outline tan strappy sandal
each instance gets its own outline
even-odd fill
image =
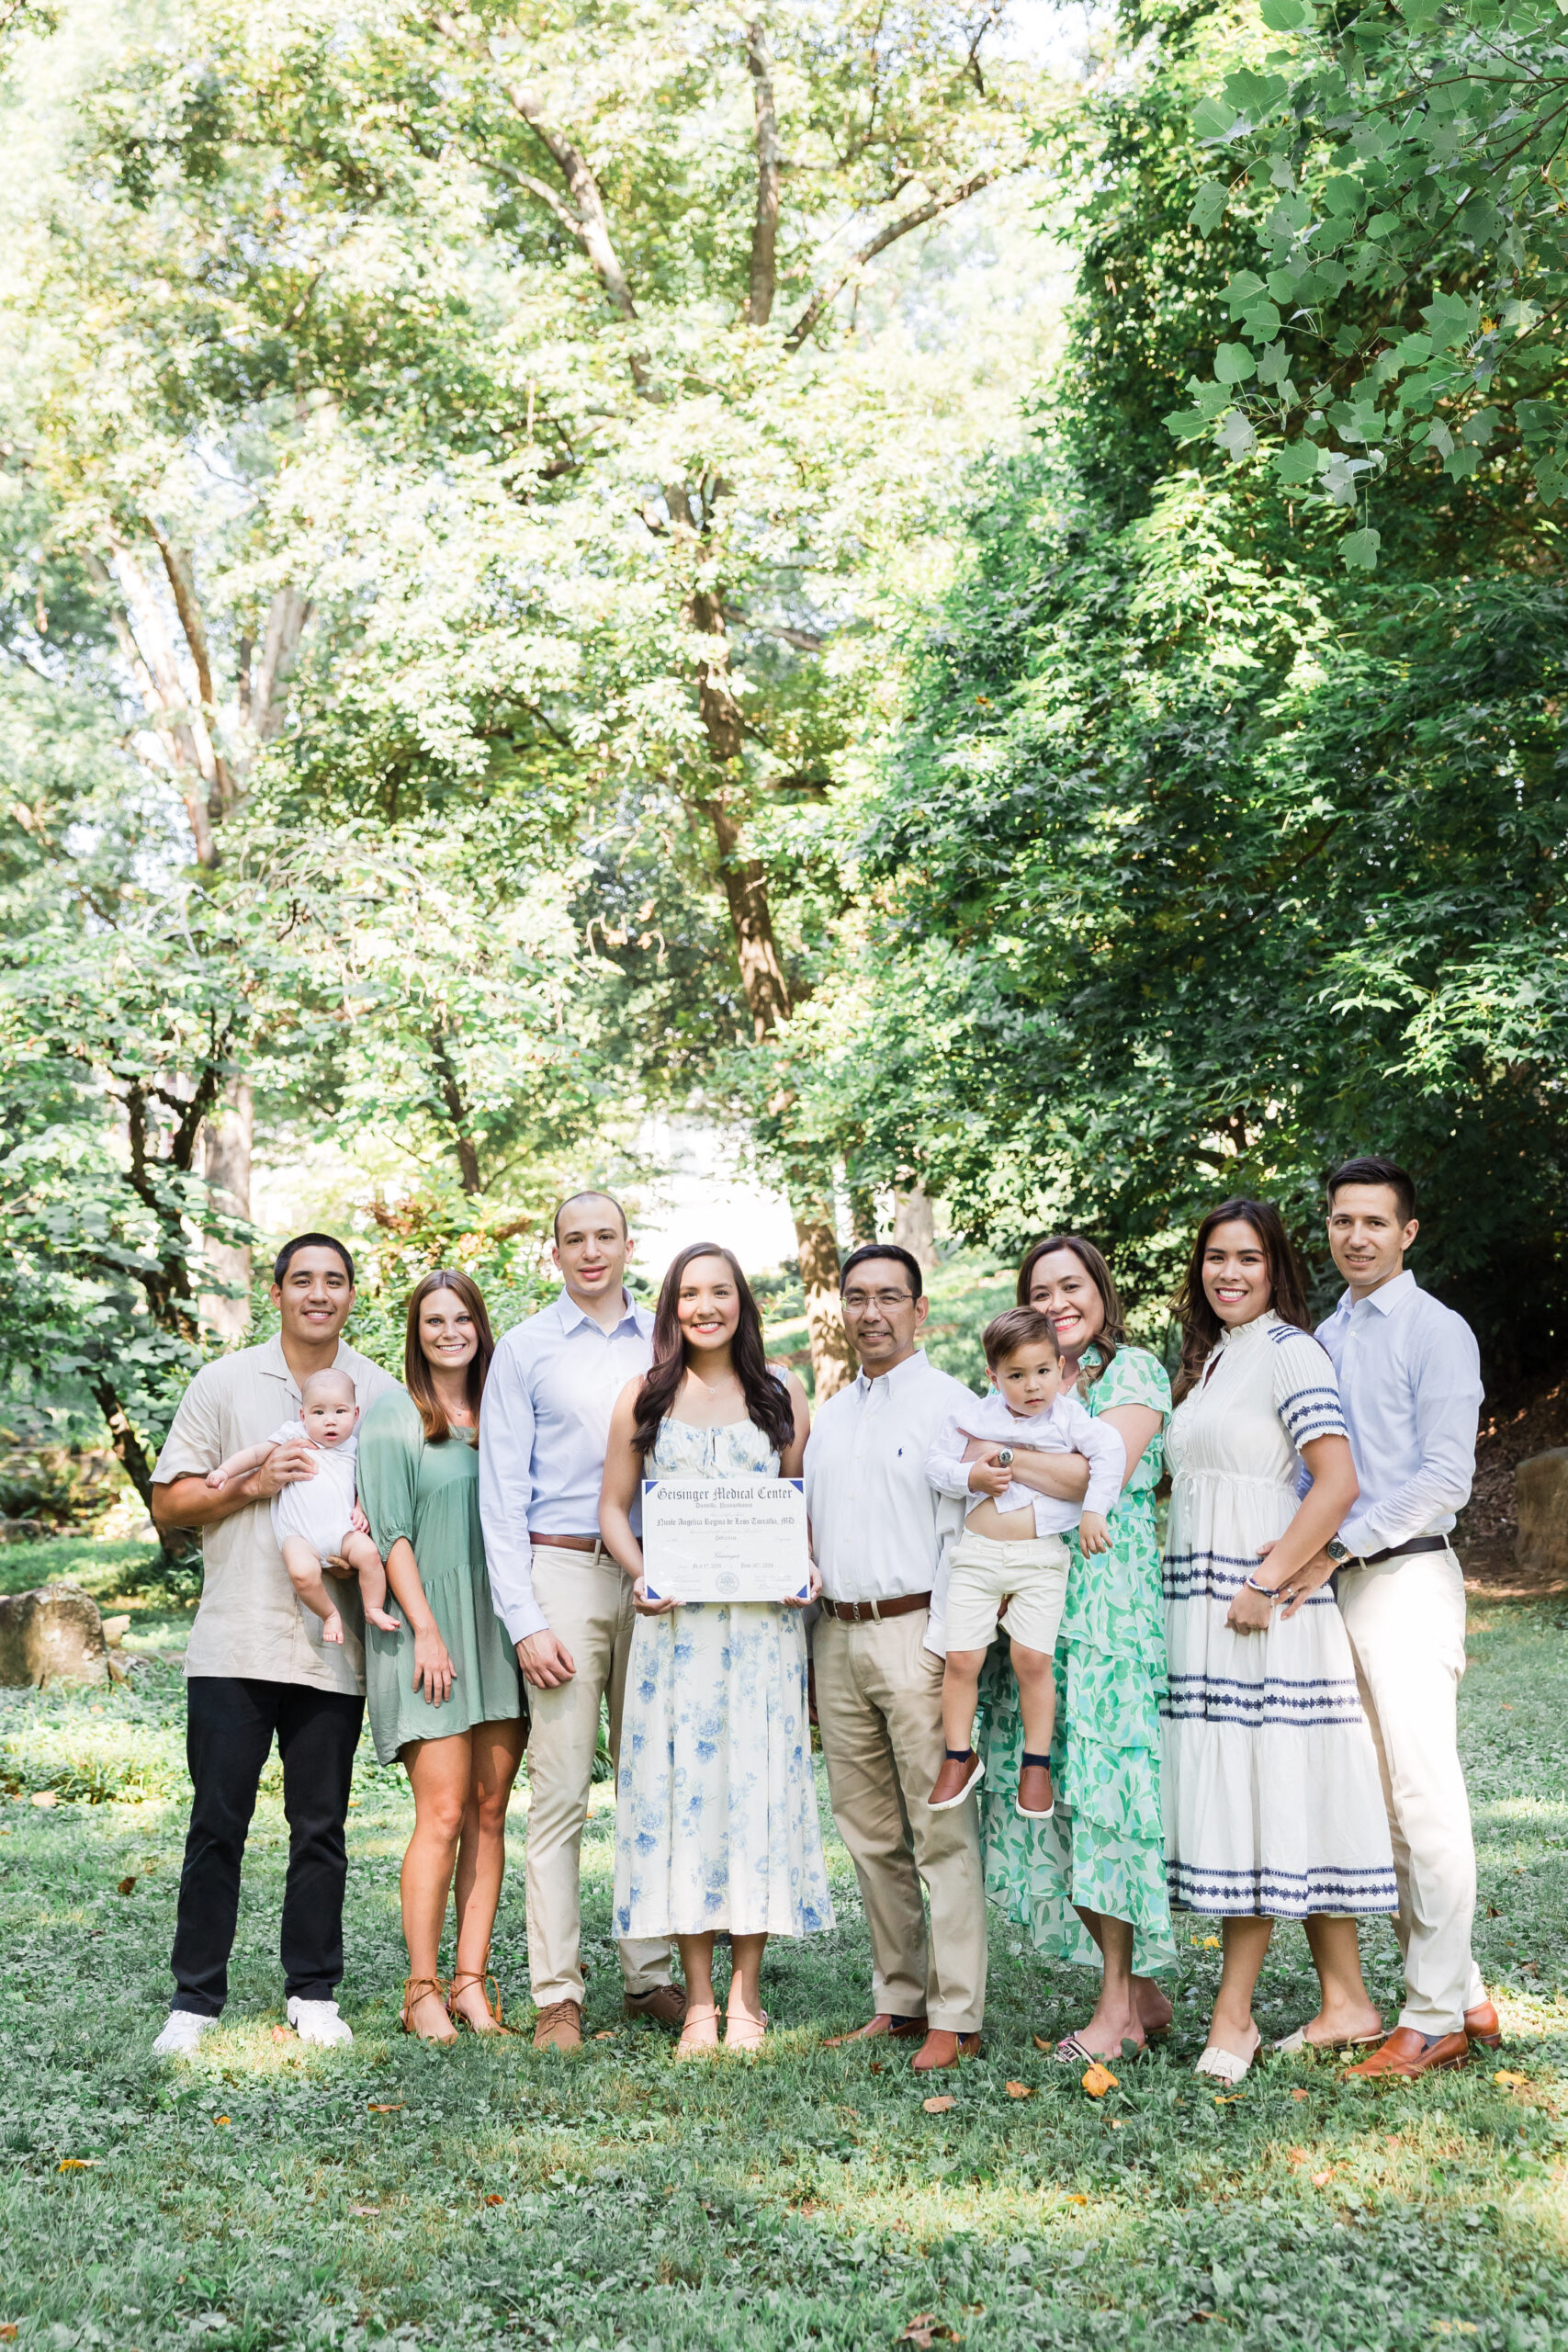
[[[488,1972],[457,1972],[451,1980],[446,2000],[447,2012],[455,2027],[483,2036],[483,2030],[475,2026],[470,2018],[455,2006],[459,1994],[472,1985],[480,1986],[483,2004],[496,2031],[502,2035],[511,2035],[515,2030],[503,2023],[497,1982]]]
[[[424,2041],[435,2041],[441,2038],[420,2033],[411,2020],[411,2010],[417,2001],[433,1995],[446,2007],[447,1998],[446,1989],[437,1977],[421,1976],[405,1979],[400,2023],[402,2030]]]
[[[716,2055],[719,2046],[717,2032],[719,2011],[716,2006],[687,2007],[681,2036],[674,2053],[676,2061],[683,2062]],[[711,2025],[715,2030],[712,2041],[696,2040],[693,2035],[693,2028],[702,2029]]]

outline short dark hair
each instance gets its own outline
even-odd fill
[[[558,1247],[559,1239],[559,1219],[567,1209],[581,1202],[592,1199],[604,1199],[615,1209],[621,1220],[624,1238],[629,1237],[629,1225],[624,1206],[615,1197],[601,1188],[587,1187],[563,1198],[557,1206],[552,1222],[553,1238]]]
[[[1040,1309],[1026,1306],[1010,1308],[993,1319],[984,1329],[982,1343],[987,1368],[991,1368],[1026,1345],[1047,1344],[1055,1356],[1060,1357],[1060,1349],[1053,1318]]]
[[[277,1254],[273,1268],[274,1285],[280,1288],[292,1260],[301,1250],[310,1248],[323,1248],[334,1251],[342,1260],[350,1286],[354,1286],[355,1276],[353,1258],[347,1247],[336,1237],[320,1232],[306,1232],[287,1241]]]
[[[846,1286],[851,1272],[867,1261],[881,1260],[898,1263],[908,1274],[913,1297],[917,1302],[925,1295],[924,1274],[919,1261],[909,1250],[895,1243],[865,1243],[852,1250],[842,1262],[840,1277],[840,1297]]]
[[[1414,1180],[1402,1167],[1384,1156],[1373,1155],[1353,1159],[1342,1164],[1328,1180],[1326,1190],[1331,1210],[1339,1188],[1351,1184],[1386,1186],[1394,1192],[1401,1225],[1408,1225],[1416,1216],[1416,1194]]]

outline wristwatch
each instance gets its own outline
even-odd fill
[[[1327,1540],[1323,1548],[1337,1568],[1356,1556],[1338,1537],[1335,1536]]]
[[[1014,1448],[1005,1445],[998,1449],[995,1457],[996,1463],[1000,1466],[1010,1466],[1015,1458]]]

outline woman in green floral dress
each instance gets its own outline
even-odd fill
[[[1171,2005],[1154,1979],[1178,1964],[1167,1891],[1160,1794],[1159,1700],[1166,1688],[1165,1611],[1154,1503],[1171,1397],[1168,1375],[1153,1353],[1127,1343],[1115,1283],[1099,1250],[1079,1236],[1057,1236],[1034,1247],[1019,1272],[1018,1298],[1053,1315],[1066,1363],[1089,1412],[1107,1418],[1122,1437],[1130,1464],[1122,1498],[1111,1519],[1111,1548],[1100,1555],[1082,1554],[1075,1533],[1067,1536],[1073,1562],[1055,1656],[1057,1707],[1052,1761],[1056,1813],[1044,1824],[1021,1818],[1010,1802],[1024,1739],[1016,1683],[1002,1649],[993,1648],[982,1683],[979,1748],[987,1768],[980,1809],[987,1891],[1043,1953],[1104,1966],[1100,1999],[1089,2021],[1059,2046],[1064,2058],[1111,2055],[1168,2028]]]

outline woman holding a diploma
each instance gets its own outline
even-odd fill
[[[633,1581],[638,1616],[628,1678],[618,1775],[614,1933],[621,1939],[674,1935],[679,1941],[689,2002],[677,2055],[687,2058],[719,2046],[711,1963],[716,1932],[728,1931],[733,1953],[725,2045],[747,2053],[760,2049],[767,2021],[761,2005],[761,1962],[769,1934],[799,1935],[832,1927],[810,1747],[802,1604],[818,1589],[814,1568],[797,1600],[676,1602],[649,1598],[642,1551],[629,1517],[643,1477],[727,1486],[799,1477],[810,1416],[803,1388],[793,1374],[766,1363],[759,1310],[734,1255],[713,1244],[686,1248],[669,1267],[659,1299],[650,1370],[623,1388],[613,1415],[599,1513],[604,1542]]]

